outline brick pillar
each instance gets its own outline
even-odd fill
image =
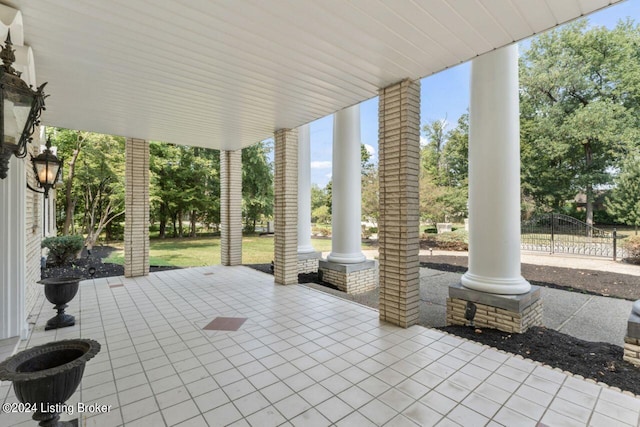
[[[297,231],[298,200],[297,196],[298,188],[298,130],[282,129],[275,132],[275,234],[274,267],[275,283],[284,285],[297,284],[297,246],[298,242]]]
[[[419,144],[420,132],[420,81],[405,80],[379,91],[379,192],[380,202],[379,237],[379,276],[380,288],[379,305],[380,319],[404,327],[408,327],[418,322],[419,302],[419,190],[420,148]]]
[[[125,277],[132,277],[148,275],[149,271],[149,145],[147,141],[141,139],[127,138],[125,150],[126,154],[125,177]]]
[[[242,169],[241,150],[233,151],[220,151],[221,178],[220,182],[221,188],[221,264],[227,266],[240,265],[242,262]]]

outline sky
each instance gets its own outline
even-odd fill
[[[421,128],[426,123],[445,118],[450,125],[447,129],[454,127],[459,117],[467,111],[469,102],[470,61],[421,80]],[[332,152],[332,129],[333,119],[331,115],[314,121],[310,125],[311,151],[311,182],[323,188],[331,178]],[[375,97],[360,104],[361,122],[361,140],[372,155],[372,160],[377,164],[378,144],[378,98]],[[619,20],[629,17],[640,23],[640,0],[628,0],[588,16],[591,25],[613,28]],[[521,51],[528,45],[527,40],[519,43]]]

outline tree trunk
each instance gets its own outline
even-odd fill
[[[178,214],[178,226],[179,230],[178,235],[179,237],[183,237],[183,213],[181,209]]]
[[[191,228],[190,237],[196,237],[196,227],[197,217],[197,213],[194,209],[193,211],[192,209],[190,217]]]
[[[589,226],[593,226],[593,188],[591,183],[586,184],[586,222]],[[593,156],[592,149],[590,143],[584,144],[585,152],[585,161],[587,170],[589,170],[592,163]],[[588,227],[588,236],[590,237],[592,233],[590,227]]]
[[[72,186],[75,173],[75,165],[81,149],[82,143],[82,139],[78,131],[76,148],[73,152],[69,165],[65,187],[65,220],[62,232],[63,235],[69,235],[69,232],[72,225],[76,202],[76,201],[72,196]]]
[[[586,222],[588,226],[588,236],[590,237],[592,233],[593,219],[593,187],[589,184],[586,189]]]
[[[160,207],[159,230],[159,237],[163,239],[166,237],[167,214],[167,210],[166,206],[163,202]]]
[[[178,237],[177,236],[177,213],[173,213],[172,216],[173,235],[174,238]]]

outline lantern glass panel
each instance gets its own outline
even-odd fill
[[[5,91],[4,104],[4,143],[14,145],[18,144],[25,128],[32,107],[33,97],[13,93],[10,97]]]
[[[60,164],[55,162],[43,161],[33,161],[36,169],[38,182],[42,185],[54,185],[57,177]]]

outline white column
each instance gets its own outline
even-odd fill
[[[332,252],[327,256],[327,261],[347,264],[363,262],[367,259],[361,251],[361,166],[360,109],[358,104],[335,113],[333,126],[332,203]]]
[[[521,276],[520,251],[520,161],[519,138],[518,57],[517,45],[515,44],[478,57],[472,61],[471,77],[469,164],[469,268],[460,281],[464,287],[490,293],[515,295],[528,292],[532,286]]]
[[[297,250],[298,254],[312,253],[316,251],[311,244],[311,184],[310,161],[310,133],[309,124],[298,127],[298,246]]]
[[[25,250],[26,228],[25,224],[26,200],[26,177],[24,160],[11,157],[8,177],[0,181],[0,206],[2,210],[0,217],[0,277],[0,339],[19,336],[23,339],[27,337],[28,329],[25,311],[25,267],[26,259]]]

